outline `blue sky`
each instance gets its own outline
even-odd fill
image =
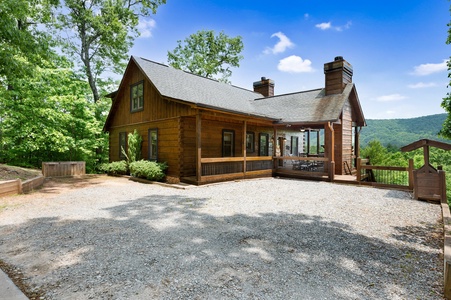
[[[275,94],[281,94],[324,87],[323,64],[334,60],[334,56],[343,56],[354,68],[353,81],[356,85],[363,110],[367,119],[407,118],[446,112],[440,106],[442,99],[449,92],[446,62],[450,55],[451,45],[446,45],[447,33],[447,24],[450,20],[450,2],[445,0],[350,1],[315,0],[279,1],[230,0],[226,1],[186,0],[167,0],[167,4],[160,6],[156,14],[140,23],[141,38],[136,39],[130,54],[167,64],[167,52],[176,48],[177,42],[200,30],[224,31],[229,36],[241,36],[244,43],[243,58],[239,68],[233,68],[230,80],[233,85],[252,90],[252,83],[264,76],[275,81]]]

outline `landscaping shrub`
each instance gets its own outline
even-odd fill
[[[130,174],[135,177],[142,178],[149,180],[156,181],[162,181],[165,176],[165,171],[167,168],[167,163],[160,163],[149,161],[141,160],[130,163],[129,168],[130,166]]]
[[[139,161],[141,158],[141,154],[142,138],[139,134],[137,130],[135,128],[134,132],[128,135],[128,156],[127,156],[129,163],[136,162],[134,161]]]
[[[118,161],[105,164],[101,165],[101,170],[109,174],[110,175],[124,175],[128,174],[128,165],[126,161],[122,160],[123,161]]]

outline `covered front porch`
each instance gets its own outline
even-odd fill
[[[334,125],[330,122],[311,124],[256,124],[247,120],[229,120],[230,124],[222,122],[220,126],[215,126],[216,119],[199,113],[195,119],[195,144],[195,172],[181,176],[181,181],[188,183],[199,185],[216,182],[263,177],[279,176],[295,178],[328,181],[333,181],[336,173],[335,158],[335,149],[340,148],[335,142]],[[222,157],[215,155],[211,148],[213,143],[222,148],[215,153],[221,153]],[[355,168],[352,162],[346,162],[351,176]],[[349,157],[356,158],[355,153],[349,153]],[[221,139],[217,137],[222,132]]]

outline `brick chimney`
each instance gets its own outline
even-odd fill
[[[267,79],[265,78],[267,77],[261,77],[261,80],[253,83],[254,92],[257,92],[262,94],[263,96],[268,97],[274,96],[274,87],[275,85],[273,80]]]
[[[352,82],[353,68],[351,64],[344,60],[342,56],[336,56],[333,62],[325,63],[324,65],[325,83],[325,87],[326,95],[337,94],[342,93],[346,85],[347,84]]]

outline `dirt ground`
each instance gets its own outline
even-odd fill
[[[0,181],[4,181],[17,179],[21,179],[22,181],[36,177],[42,174],[40,169],[31,169],[12,166],[7,165],[3,164],[0,164]]]

